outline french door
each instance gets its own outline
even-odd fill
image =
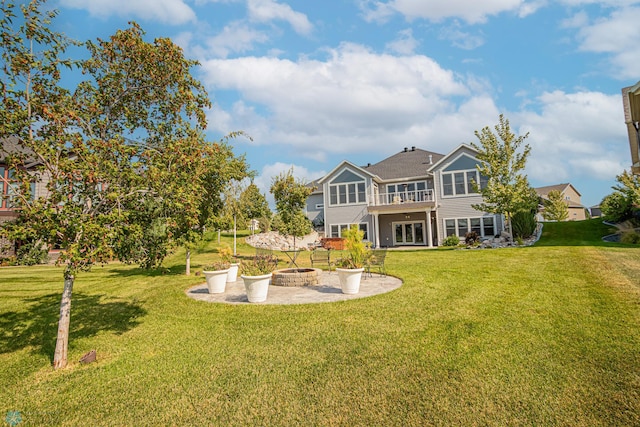
[[[408,222],[393,222],[394,236],[394,245],[425,245],[425,221],[410,221]]]

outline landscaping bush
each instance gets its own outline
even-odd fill
[[[633,231],[626,231],[628,232],[623,232],[621,235],[621,243],[630,244],[640,244],[640,233]]]
[[[460,240],[458,236],[456,235],[450,235],[443,240],[443,246],[458,246],[460,242]]]
[[[535,211],[520,211],[513,214],[511,221],[512,221],[512,231],[515,238],[519,237],[524,239],[533,235],[535,231],[537,226],[537,222],[535,216]]]
[[[42,244],[38,243],[27,243],[20,246],[16,253],[16,261],[15,261],[17,265],[34,265],[46,263],[48,260],[48,252],[46,248]]]
[[[472,231],[465,234],[465,244],[469,246],[471,246],[475,245],[479,242],[480,238],[480,237],[477,232],[473,231]]]
[[[632,217],[632,200],[624,194],[619,192],[615,192],[604,197],[600,205],[603,216],[605,220],[616,223],[626,220]]]

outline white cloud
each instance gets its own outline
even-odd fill
[[[530,132],[530,136],[526,141],[532,146],[532,153],[527,168],[530,178],[546,184],[565,182],[569,179],[592,178],[604,180],[612,180],[627,167],[629,162],[628,146],[622,113],[622,101],[620,95],[608,95],[598,92],[586,92],[566,93],[561,91],[545,92],[536,100],[540,107],[540,113],[530,112],[521,112],[514,115],[512,126],[516,123],[520,124],[519,134]]]
[[[248,0],[247,4],[249,12],[249,16],[252,21],[261,22],[268,22],[274,20],[280,20],[288,22],[297,33],[305,35],[309,34],[313,31],[313,26],[309,21],[305,14],[294,11],[289,5],[280,3],[273,0]]]
[[[614,10],[609,16],[600,19],[590,25],[582,26],[577,34],[580,44],[579,49],[588,52],[604,53],[611,55],[609,62],[606,66],[608,74],[612,74],[622,79],[631,78],[636,78],[640,69],[640,56],[637,52],[640,35],[640,8],[634,7]]]
[[[61,0],[60,4],[65,7],[87,10],[92,15],[104,18],[114,15],[128,18],[133,17],[149,20],[154,20],[173,25],[183,24],[187,22],[191,22],[196,20],[196,16],[193,10],[182,0],[93,0],[89,1],[83,0]]]
[[[218,89],[239,91],[244,101],[240,110],[237,104],[232,107],[237,128],[244,129],[257,140],[278,142],[300,150],[301,156],[323,160],[330,153],[347,153],[365,150],[389,151],[389,145],[402,146],[409,139],[424,141],[425,131],[421,126],[439,115],[455,112],[456,106],[447,97],[467,95],[469,90],[449,71],[442,68],[429,57],[418,55],[397,57],[386,54],[376,54],[359,45],[345,44],[330,51],[327,60],[300,59],[296,62],[285,59],[258,57],[203,61],[204,80],[214,94]],[[262,121],[255,112],[254,106],[260,106]],[[316,148],[312,150],[304,150],[310,144]]]
[[[274,178],[283,173],[285,173],[291,170],[295,179],[307,183],[326,175],[327,171],[311,171],[302,166],[278,162],[274,163],[265,165],[259,172],[258,176],[255,178],[254,183],[265,196],[270,206],[274,209],[275,203],[273,196],[270,192],[270,188]]]
[[[268,41],[268,36],[262,32],[249,27],[245,23],[236,21],[231,23],[223,28],[221,32],[215,36],[206,39],[206,44],[210,53],[217,57],[226,57],[232,53],[242,53],[253,50],[254,46],[258,43],[264,43]]]
[[[365,19],[372,21],[383,21],[389,18],[394,12],[403,15],[407,20],[424,19],[437,22],[447,18],[458,18],[469,23],[483,23],[490,16],[499,14],[503,12],[517,12],[521,17],[531,13],[539,7],[539,2],[525,2],[521,0],[451,0],[447,1],[437,0],[383,0],[361,2],[361,7],[365,14]]]
[[[441,39],[450,40],[455,47],[467,50],[471,50],[483,45],[485,41],[483,35],[475,35],[465,32],[460,29],[460,25],[456,20],[452,25],[445,27],[440,31],[439,38]]]
[[[419,44],[417,40],[413,36],[413,32],[411,28],[403,30],[398,33],[398,38],[395,40],[386,44],[386,50],[402,55],[409,55],[414,53]]]

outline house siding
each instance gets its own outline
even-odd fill
[[[499,234],[503,228],[502,216],[478,211],[470,206],[483,202],[481,194],[464,194],[445,197],[442,187],[442,172],[467,171],[476,173],[476,166],[479,162],[476,157],[476,151],[471,147],[463,144],[447,155],[428,154],[423,150],[406,150],[372,166],[360,167],[346,161],[339,164],[328,174],[318,181],[323,195],[325,235],[331,237],[331,227],[335,225],[360,224],[367,224],[368,240],[377,246],[409,245],[413,244],[423,246],[440,245],[446,236],[445,219],[452,219],[493,217],[495,234]],[[366,203],[330,205],[330,186],[352,182],[358,179],[344,171],[349,171],[365,180]],[[410,192],[408,188],[404,189],[403,184],[422,181],[426,183],[425,190],[433,190],[433,198],[422,200],[419,194]],[[402,188],[398,203],[393,203],[386,198],[374,200],[376,186],[379,194],[387,193],[388,185],[402,185],[394,189]],[[317,218],[317,196],[312,194],[307,203],[308,215],[310,219]],[[405,224],[397,242],[394,224]],[[411,239],[407,237],[421,232],[422,239]],[[465,173],[465,180],[471,180],[472,174]],[[406,176],[398,177],[404,172]],[[438,159],[434,164],[433,158]],[[468,191],[467,185],[464,191]]]

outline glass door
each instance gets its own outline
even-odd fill
[[[423,245],[425,241],[424,230],[424,221],[420,221],[418,222],[401,222],[393,224],[394,230],[394,245]]]

